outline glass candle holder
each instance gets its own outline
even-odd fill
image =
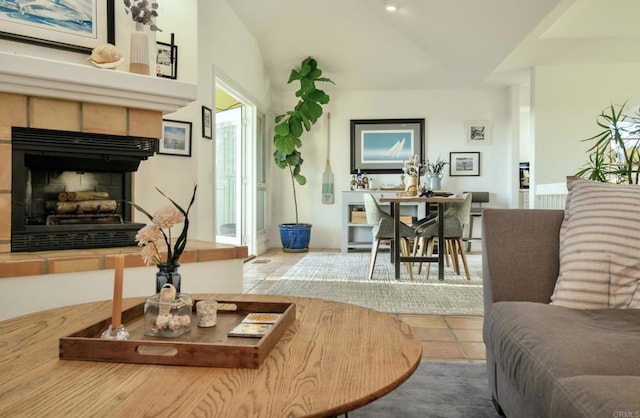
[[[160,301],[160,294],[156,294],[146,299],[144,309],[145,323],[144,321],[145,335],[160,337],[177,337],[191,330],[192,299],[190,294],[181,293],[171,302],[164,302]]]
[[[197,318],[198,322],[198,327],[212,327],[216,325],[217,321],[217,313],[218,305],[216,301],[212,300],[201,300],[196,303]]]

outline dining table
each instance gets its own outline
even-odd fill
[[[394,315],[351,304],[319,299],[276,295],[244,294],[209,294],[197,296],[204,299],[257,303],[295,303],[295,317],[259,367],[212,367],[134,363],[105,361],[65,360],[62,355],[61,339],[109,318],[113,307],[110,300],[73,305],[29,314],[0,322],[0,365],[0,417],[30,416],[68,417],[86,416],[132,417],[137,416],[171,417],[186,416],[219,417],[329,417],[346,413],[382,397],[407,380],[420,364],[423,344],[409,325]],[[123,309],[136,308],[144,298],[126,298],[123,302]],[[125,327],[131,326],[123,319]]]
[[[402,262],[438,262],[438,280],[444,281],[445,242],[444,229],[444,212],[446,204],[457,203],[463,203],[465,198],[453,196],[407,196],[385,197],[380,198],[380,202],[390,204],[390,213],[393,217],[394,221],[394,238],[392,248],[392,259],[394,262],[394,275],[396,280],[400,280],[400,266]],[[400,245],[395,244],[400,241],[401,207],[401,203],[414,203],[421,202],[428,205],[433,204],[437,204],[438,234],[438,252],[437,256],[402,256],[400,252]]]

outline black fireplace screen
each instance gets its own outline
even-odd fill
[[[12,128],[12,223],[11,248],[12,252],[117,247],[135,245],[135,234],[144,224],[132,223],[132,207],[126,202],[131,200],[132,172],[136,171],[141,160],[145,160],[157,150],[157,139],[24,128]]]

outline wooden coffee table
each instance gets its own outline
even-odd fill
[[[0,416],[111,416],[116,417],[149,416],[284,417],[315,416],[334,416],[356,409],[390,392],[407,379],[416,369],[421,359],[422,345],[409,326],[391,315],[354,305],[316,299],[266,295],[200,295],[201,297],[230,300],[283,301],[296,303],[296,318],[259,369],[173,366],[59,360],[59,339],[110,316],[111,301],[82,304],[40,312],[0,322]],[[125,300],[125,308],[141,303],[141,298]]]

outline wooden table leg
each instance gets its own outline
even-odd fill
[[[444,203],[438,203],[438,268],[439,266],[438,275],[438,279],[443,282],[444,279],[444,264],[445,248],[444,225]]]
[[[394,222],[394,232],[393,251],[395,263],[394,262],[395,275],[395,279],[398,280],[400,279],[400,267],[401,263],[400,250],[400,203],[395,201],[392,205],[392,209]]]

